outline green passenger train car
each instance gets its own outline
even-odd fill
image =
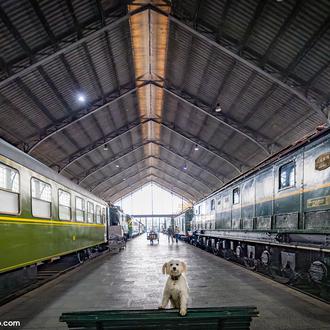
[[[278,276],[288,276],[292,278],[306,275],[311,282],[327,283],[330,264],[330,130],[326,129],[314,134],[274,155],[253,169],[228,183],[222,188],[194,205],[193,230],[198,231],[198,244],[204,248],[209,249],[226,257],[235,259],[254,268],[258,265],[270,271],[275,271]]]
[[[6,272],[64,255],[95,246],[101,245],[106,242],[107,203],[50,169],[46,166],[0,139],[0,273]]]

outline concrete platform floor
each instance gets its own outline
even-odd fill
[[[0,308],[0,321],[17,320],[21,323],[21,329],[64,329],[65,325],[57,321],[62,312],[85,310],[120,309],[140,309],[157,308],[160,302],[163,288],[166,278],[161,272],[162,264],[172,258],[178,258],[186,261],[188,265],[187,277],[190,288],[190,307],[256,305],[260,312],[260,317],[254,320],[251,328],[257,330],[318,329],[330,329],[330,306],[317,300],[283,286],[263,277],[196,248],[181,242],[177,244],[168,244],[167,237],[162,235],[159,245],[150,246],[147,242],[145,234],[129,242],[125,251],[115,255],[102,257],[92,261],[44,286],[35,290]]]

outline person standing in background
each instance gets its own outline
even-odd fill
[[[174,232],[172,226],[169,226],[167,230],[168,239],[168,243],[170,243],[170,238],[172,241],[173,244],[173,240]]]
[[[174,230],[176,242],[177,244],[178,242],[180,232],[180,230],[178,226],[175,227],[175,232]]]

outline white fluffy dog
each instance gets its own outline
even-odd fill
[[[179,309],[180,315],[184,317],[187,313],[188,290],[189,290],[186,279],[182,273],[187,272],[187,267],[185,263],[181,261],[177,260],[171,260],[165,263],[162,268],[163,274],[169,275],[168,279],[165,286],[161,306],[160,304],[159,309],[165,309],[169,301],[170,301],[173,308]]]

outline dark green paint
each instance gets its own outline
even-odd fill
[[[179,315],[178,310],[172,309],[156,310],[158,309],[148,310],[120,310],[76,312],[63,313],[60,318],[60,322],[66,322],[69,328],[90,329],[147,329],[174,329],[179,328],[183,330],[198,329],[221,329],[225,330],[232,329],[250,329],[250,325],[252,318],[260,315],[256,307],[245,306],[239,307],[189,308],[187,315],[183,317]]]

